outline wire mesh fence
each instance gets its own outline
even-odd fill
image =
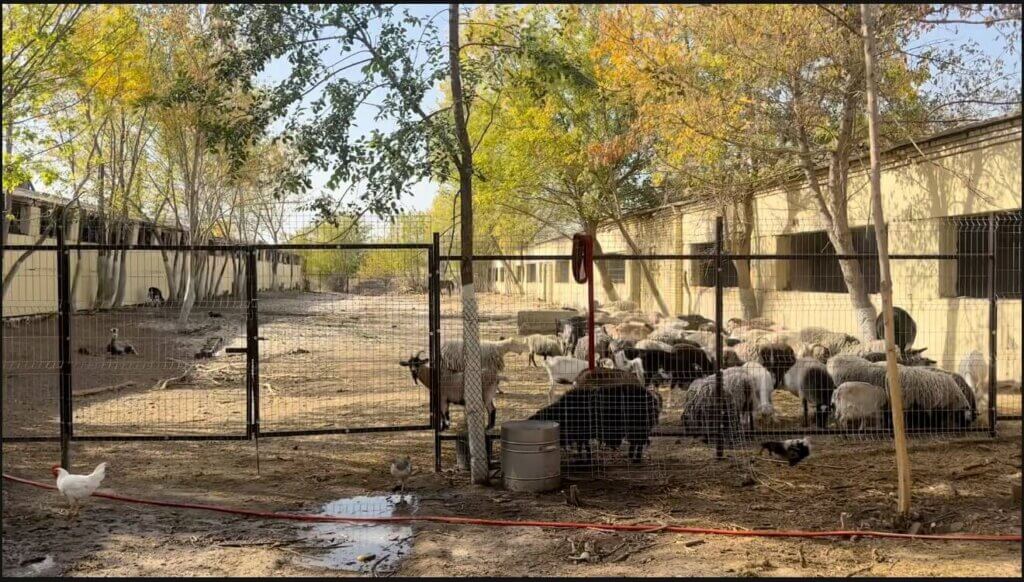
[[[68,243],[66,281],[60,281],[56,248],[36,248],[12,277],[4,303],[3,439],[56,438],[66,415],[72,438],[243,438],[321,433],[439,429],[436,443],[464,432],[464,399],[443,392],[449,383],[461,387],[462,285],[454,237],[432,241],[429,221],[412,220],[312,229],[284,245],[135,246]],[[586,367],[588,288],[573,281],[569,240],[560,238],[477,259],[473,263],[486,402],[495,412],[492,439],[505,422],[534,418],[560,421],[567,469],[575,473],[658,477],[719,452],[740,460],[758,452],[761,442],[813,435],[861,439],[892,438],[882,346],[876,340],[880,278],[872,228],[852,228],[839,253],[823,226],[761,220],[754,229],[713,229],[714,221],[699,223],[650,218],[626,236],[602,236],[595,264],[595,356],[601,369],[578,376]],[[1020,212],[990,216],[890,224],[894,303],[907,314],[896,317],[907,426],[913,438],[990,432],[993,420],[1021,418]],[[62,356],[59,298],[62,283],[69,298],[67,356]],[[68,365],[71,411],[61,413],[61,368]],[[5,249],[5,274],[25,251]]]

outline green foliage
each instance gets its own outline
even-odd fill
[[[330,222],[316,221],[287,242],[291,244],[327,243],[332,244],[353,244],[366,242],[368,229],[350,216],[341,216]],[[335,275],[353,276],[359,269],[365,252],[354,250],[299,250],[298,253],[303,257],[305,273],[309,277]]]

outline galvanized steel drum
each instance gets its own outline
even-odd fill
[[[535,492],[549,491],[560,486],[560,469],[559,424],[552,421],[527,420],[502,423],[501,431],[501,461],[505,488],[512,491]]]

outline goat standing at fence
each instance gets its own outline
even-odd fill
[[[439,371],[440,385],[438,389],[441,420],[440,430],[444,430],[450,426],[449,404],[456,404],[465,406],[463,383],[463,373],[445,369],[443,365]],[[503,378],[493,370],[489,369],[481,369],[481,384],[483,392],[483,398],[488,410],[488,429],[493,428],[496,418],[495,396],[498,390],[499,381]],[[409,368],[414,382],[422,384],[433,394],[434,388],[431,379],[431,368],[428,364],[430,358],[421,358],[421,352],[406,360],[398,362],[403,366]]]

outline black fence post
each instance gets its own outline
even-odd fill
[[[719,408],[718,421],[718,437],[716,444],[715,458],[722,458],[725,433],[725,416],[726,412],[723,397],[723,379],[721,365],[723,354],[723,340],[722,336],[723,324],[723,310],[722,263],[723,237],[724,226],[723,217],[719,216],[716,220],[715,267],[714,283],[715,287],[715,330],[716,334],[715,385],[715,401]]]
[[[990,214],[988,218],[988,244],[989,250],[987,260],[989,307],[989,353],[988,412],[990,432],[990,436],[995,437],[997,433],[998,408],[997,401],[997,353],[998,347],[997,343],[998,317],[996,287],[996,262],[997,254],[996,215]]]
[[[429,252],[429,274],[428,287],[429,315],[428,319],[429,331],[429,350],[431,385],[437,387],[440,383],[440,319],[440,268],[441,264],[440,251],[440,233],[434,232],[432,239],[432,245]],[[429,390],[430,398],[430,422],[434,432],[434,472],[441,472],[440,397],[439,389]]]
[[[247,392],[247,427],[246,432],[248,438],[258,438],[260,427],[259,351],[258,307],[257,251],[250,247],[246,251],[246,300],[247,304],[246,333],[247,372],[246,376]]]
[[[70,331],[71,307],[69,254],[65,241],[65,224],[63,218],[57,223],[56,232],[58,250],[56,258],[57,267],[58,305],[57,309],[59,344],[59,410],[61,466],[67,470],[71,470],[70,440],[73,433],[73,420]]]

